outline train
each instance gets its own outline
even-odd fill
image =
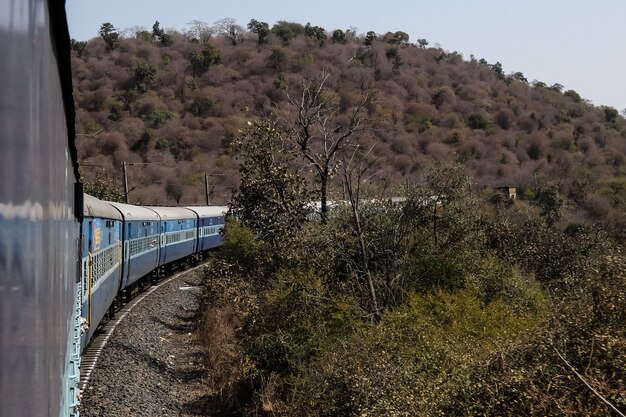
[[[141,283],[143,279],[153,277],[172,265],[179,265],[220,244],[225,207],[143,207],[102,201],[84,194],[75,143],[75,110],[72,91],[70,41],[64,2],[48,0],[0,0],[0,84],[0,285],[0,416],[78,416],[80,355],[101,322],[110,312],[111,305]]]
[[[128,204],[103,201],[84,194],[84,213],[81,228],[81,263],[78,290],[80,295],[81,351],[85,348],[102,321],[113,313],[114,302],[128,298],[133,289],[168,272],[168,269],[179,268],[203,259],[205,254],[221,245],[225,224],[226,206],[152,207],[137,206]]]

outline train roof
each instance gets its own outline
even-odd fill
[[[148,207],[155,212],[160,216],[161,220],[171,220],[194,219],[198,218],[195,212],[183,207],[159,207],[152,206]]]
[[[220,216],[224,216],[228,210],[228,206],[189,206],[185,208],[193,211],[201,218],[213,217]]]
[[[110,203],[106,201],[100,200],[90,195],[86,194],[84,196],[84,217],[102,218],[118,220],[122,220],[122,217],[119,211],[114,208]]]
[[[142,206],[138,206],[121,203],[117,203],[111,202],[110,204],[118,210],[122,215],[125,220],[132,220],[130,221],[139,220],[156,221],[160,220],[159,215],[152,210],[148,208]]]

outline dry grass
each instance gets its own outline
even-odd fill
[[[225,413],[229,410],[235,410],[248,401],[252,394],[252,389],[250,381],[253,367],[251,362],[238,342],[235,330],[240,320],[233,307],[209,307],[204,311],[203,316],[198,328],[198,336],[205,353],[204,360],[209,376],[207,388],[213,400],[210,407]]]

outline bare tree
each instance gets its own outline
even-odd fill
[[[372,92],[364,88],[358,100],[348,108],[342,109],[339,103],[339,97],[337,93],[326,88],[330,73],[324,69],[317,78],[308,78],[303,81],[302,89],[299,96],[292,96],[287,92],[289,108],[286,114],[281,117],[291,138],[305,160],[312,166],[319,185],[322,222],[326,221],[328,191],[329,181],[335,170],[336,157],[348,143],[350,139],[368,128],[367,119],[365,118],[367,107],[373,100]]]
[[[221,35],[227,37],[231,41],[232,45],[236,45],[240,43],[243,39],[244,33],[244,28],[236,23],[235,19],[231,18],[226,18],[214,22],[214,24],[211,28],[216,35]]]
[[[193,20],[186,25],[189,26],[189,30],[187,32],[187,36],[191,39],[197,39],[197,41],[203,44],[207,42],[213,34],[213,29],[209,27],[207,23],[203,21],[197,20]]]

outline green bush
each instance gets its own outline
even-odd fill
[[[155,128],[159,128],[163,126],[165,122],[173,118],[174,114],[168,110],[162,109],[155,109],[145,116],[146,122],[151,126]]]
[[[410,276],[413,283],[413,289],[419,291],[426,291],[437,288],[452,291],[462,288],[465,284],[464,269],[464,265],[456,259],[435,253],[428,253],[423,255],[413,257],[411,262],[407,265]]]
[[[266,263],[267,251],[266,245],[257,236],[252,230],[244,226],[232,217],[228,216],[226,220],[226,232],[224,236],[224,241],[220,249],[219,258],[227,263],[236,265],[244,274],[256,272],[262,272],[261,266]]]
[[[213,102],[210,98],[206,97],[196,97],[189,106],[189,110],[194,116],[199,117],[205,116],[213,106]]]
[[[413,294],[406,305],[386,314],[379,325],[364,325],[357,327],[352,335],[337,341],[335,346],[318,353],[316,360],[291,379],[292,387],[292,415],[315,416],[390,416],[439,415],[441,401],[454,393],[465,390],[471,385],[469,371],[472,365],[481,363],[496,346],[508,345],[521,338],[538,322],[538,315],[518,315],[504,302],[496,301],[486,305],[467,290],[455,293],[439,292],[428,294]]]
[[[485,361],[486,367],[475,363],[469,372],[473,383],[464,390],[460,390],[447,397],[442,404],[441,410],[444,415],[473,416],[477,415],[492,416],[579,416],[605,416],[612,415],[608,406],[585,385],[575,374],[572,367],[601,395],[619,409],[626,410],[626,294],[626,258],[618,249],[597,257],[586,270],[575,276],[568,278],[577,282],[564,291],[558,293],[545,325],[530,333],[531,337],[518,343],[500,347]]]
[[[492,256],[480,259],[475,269],[466,276],[466,287],[474,292],[481,301],[488,303],[498,300],[504,302],[517,313],[530,313],[545,312],[546,308],[544,297],[540,286],[536,281],[525,275],[518,269]]]

